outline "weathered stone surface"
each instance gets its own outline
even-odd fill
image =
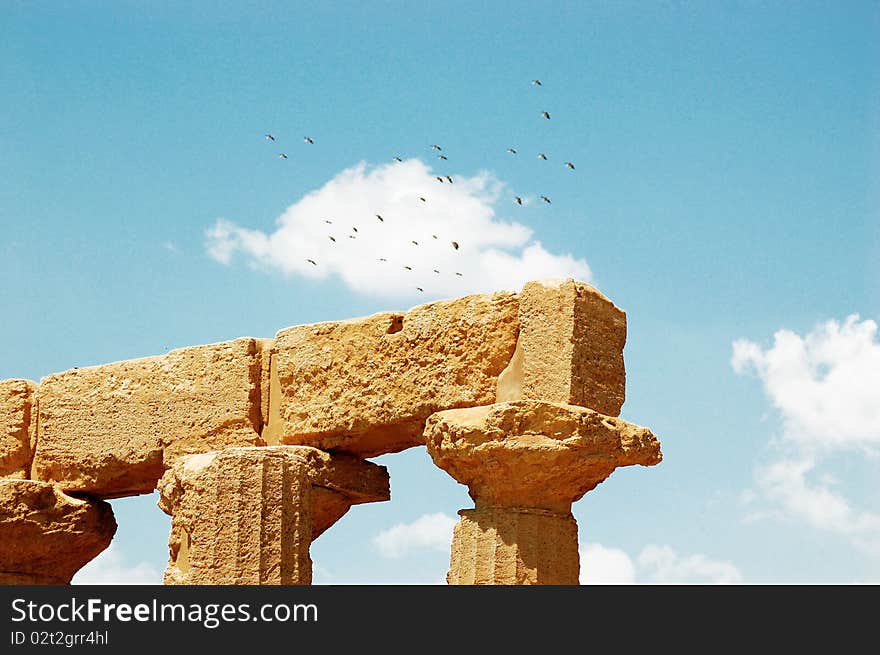
[[[446,576],[449,585],[479,585],[494,584],[517,585],[577,585],[579,576],[579,558],[577,536],[577,525],[573,517],[539,509],[514,509],[492,507],[484,509],[460,510],[461,519],[454,529],[449,571]]]
[[[611,416],[618,416],[625,398],[625,373],[623,351],[626,339],[626,315],[601,293],[586,283],[567,279],[528,282],[519,295],[519,336],[514,356],[499,380],[496,398],[498,402],[529,399],[583,406]]]
[[[116,530],[116,525],[110,505],[103,501],[93,501],[74,498],[65,494],[52,484],[28,480],[0,480],[0,584],[68,584],[76,572],[108,546]]]
[[[532,507],[567,512],[571,504],[608,477],[616,467],[638,464],[649,466],[659,463],[662,458],[659,442],[649,429],[581,407],[534,401],[515,401],[487,406],[438,412],[427,420],[425,434],[428,451],[436,464],[461,483],[468,485],[472,497],[479,506]]]
[[[233,445],[260,445],[262,381],[261,344],[258,340],[246,338],[221,343],[174,350],[165,355],[72,370],[45,377],[40,384],[39,431],[34,464],[34,479],[58,482],[65,490],[85,492],[107,498],[152,492],[167,465],[183,454],[204,452]]]
[[[35,406],[35,398],[36,384],[28,380],[11,379],[0,381],[0,478],[25,479],[29,477],[33,451],[36,421]]]
[[[362,319],[291,327],[278,333],[272,349],[270,410],[263,436],[268,443],[301,444],[348,452],[364,457],[398,451],[421,443],[425,418],[441,409],[482,405],[495,401],[497,378],[508,364],[516,343],[518,303],[516,294],[507,292],[488,295],[477,295],[419,306],[403,314],[385,313]]]
[[[179,458],[160,480],[160,507],[173,518],[169,545],[170,559],[165,574],[165,584],[244,584],[259,585],[311,584],[310,543],[355,504],[386,500],[390,497],[388,475],[385,468],[344,454],[333,455],[310,447],[296,446],[271,446],[231,449]]]
[[[579,568],[576,524],[571,514],[571,504],[607,478],[616,467],[636,464],[653,465],[661,461],[660,443],[648,429],[585,408],[557,403],[523,400],[478,407],[443,411],[429,417],[425,429],[426,447],[434,462],[461,483],[467,485],[476,509],[460,512],[462,519],[455,528],[448,579],[451,584],[577,584]]]

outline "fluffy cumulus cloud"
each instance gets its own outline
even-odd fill
[[[163,574],[150,564],[145,562],[141,562],[133,564],[127,561],[127,557],[112,543],[108,548],[87,564],[73,577],[72,584],[93,585],[161,585]]]
[[[410,523],[400,523],[378,533],[373,539],[373,545],[382,556],[394,559],[402,557],[415,550],[428,549],[448,552],[451,544],[453,531],[456,519],[443,513],[424,514]]]
[[[453,176],[453,182],[437,180],[433,171],[418,159],[369,168],[364,162],[341,172],[326,184],[297,201],[277,219],[274,231],[262,231],[219,218],[206,232],[207,254],[225,265],[241,254],[254,267],[289,275],[322,280],[336,275],[353,291],[378,297],[401,298],[446,297],[499,289],[519,289],[526,280],[569,276],[588,281],[592,274],[586,261],[568,254],[554,254],[545,249],[527,226],[496,216],[496,207],[505,191],[502,183],[485,171],[471,177]]]
[[[842,322],[832,320],[821,324],[804,337],[786,329],[777,331],[771,346],[764,348],[752,341],[741,339],[733,343],[732,366],[737,373],[756,375],[773,407],[778,411],[782,425],[776,459],[755,469],[757,492],[748,494],[748,504],[753,505],[763,499],[770,501],[784,513],[817,528],[845,535],[857,546],[880,553],[880,515],[870,510],[856,509],[835,487],[834,477],[817,475],[817,469],[824,460],[835,454],[854,456],[878,453],[880,445],[880,346],[877,323],[851,315]]]
[[[585,584],[736,584],[742,582],[742,576],[739,570],[733,563],[714,559],[702,554],[682,555],[669,546],[647,545],[634,560],[623,550],[592,543],[580,547],[581,560],[580,583]]]

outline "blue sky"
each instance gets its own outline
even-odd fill
[[[271,337],[280,327],[399,309],[453,293],[441,286],[424,291],[377,270],[373,248],[356,246],[308,271],[296,249],[328,244],[303,226],[306,196],[348,218],[361,215],[364,183],[379,194],[448,173],[457,180],[411,229],[425,235],[438,226],[464,235],[466,272],[453,290],[468,291],[576,267],[628,314],[626,420],[652,427],[663,443],[664,461],[658,467],[623,469],[574,506],[586,560],[609,578],[626,581],[863,582],[880,580],[879,384],[875,367],[880,344],[870,325],[880,319],[880,14],[877,3],[406,3],[261,3],[5,2],[0,5],[0,338],[0,377],[39,378],[52,372],[245,336]],[[328,582],[436,582],[445,572],[449,552],[437,536],[457,509],[471,506],[465,491],[417,449],[377,459],[391,470],[393,501],[355,508],[313,546],[317,580]],[[165,567],[168,521],[149,496],[113,502],[120,527],[105,569],[118,576],[158,573]],[[217,225],[226,225],[227,257],[217,256]],[[374,540],[397,525],[395,551]],[[507,252],[514,265],[492,268],[497,252]],[[522,252],[537,243],[546,257],[528,260]],[[438,161],[433,143],[442,144],[449,161]]]

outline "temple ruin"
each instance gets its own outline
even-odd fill
[[[589,284],[570,279],[528,282],[519,293],[507,291],[422,304],[404,313],[383,312],[365,318],[288,327],[269,339],[247,338],[174,350],[164,355],[69,370],[44,377],[39,383],[17,379],[0,381],[0,584],[67,584],[78,570],[110,544],[117,527],[108,499],[160,491],[159,507],[172,517],[166,584],[312,584],[311,543],[356,504],[390,499],[389,472],[368,458],[424,445],[436,465],[468,488],[475,507],[462,510],[450,542],[449,584],[578,584],[577,528],[570,506],[621,466],[659,464],[660,443],[650,430],[618,419],[625,395],[626,314]]]

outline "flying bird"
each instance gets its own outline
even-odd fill
[[[426,198],[422,197],[418,198],[423,202],[426,202]]]
[[[378,258],[378,261],[383,262],[387,262],[387,258]]]
[[[348,238],[352,239],[356,239],[356,236],[354,235],[348,235]]]
[[[424,291],[423,288],[420,287],[416,287],[416,288],[418,291],[422,292]]]
[[[451,184],[453,183],[453,178],[452,180],[451,176],[447,175],[446,177],[447,181]]]
[[[438,239],[438,236],[437,235],[433,235],[431,236],[435,239]]]
[[[440,151],[443,149],[438,145],[434,144],[430,146],[431,148],[436,150]]]
[[[565,162],[565,166],[570,169],[573,170],[576,168],[572,162]]]
[[[279,153],[279,158],[286,159],[288,159],[288,156],[284,153]]]
[[[541,195],[543,196],[540,196],[542,201],[548,204],[552,203],[551,202],[551,201],[548,197]]]
[[[514,200],[518,205],[522,205],[522,198],[518,196],[516,196],[515,195]]]
[[[333,236],[329,236],[329,239],[334,242],[336,242],[336,240]]]
[[[543,159],[541,160],[546,160],[548,159],[545,153],[539,153],[537,156],[537,157]]]
[[[304,136],[304,141],[310,144],[313,144],[314,142],[312,138],[308,136]]]
[[[542,112],[542,117],[546,119],[550,119],[550,115],[549,112],[545,111]]]
[[[459,243],[455,241],[452,241],[451,244],[455,250],[458,250],[459,248]]]
[[[410,266],[404,265],[403,268],[407,270],[412,271],[412,268]]]
[[[356,234],[358,232],[357,228],[353,226],[352,229]]]
[[[462,273],[458,272],[455,272],[455,275],[458,276],[462,276]]]
[[[517,150],[516,150],[513,148],[508,148],[507,151],[509,153],[515,155],[517,154]]]
[[[442,183],[444,180],[443,178],[439,176],[435,176],[435,179]]]
[[[328,224],[332,224],[332,221],[327,219],[324,219],[324,222]]]
[[[419,245],[417,241],[413,240],[411,240],[411,243],[417,246]]]
[[[536,79],[532,80],[531,84],[537,86],[541,86],[542,84],[542,83],[539,79]]]
[[[396,162],[402,162],[402,161],[401,157],[397,156],[396,156],[392,159]]]
[[[271,134],[267,133],[265,136],[266,140],[271,141],[275,141],[275,137]]]
[[[317,263],[312,259],[306,259],[307,262],[312,264],[316,266],[317,266]]]
[[[434,271],[437,275],[438,274],[441,272],[437,269],[433,269],[433,273]]]
[[[384,220],[382,216],[378,214],[375,215],[378,220],[380,220],[380,222],[384,222]]]
[[[448,160],[448,157],[442,154],[437,156],[439,157],[438,158],[442,160]]]

